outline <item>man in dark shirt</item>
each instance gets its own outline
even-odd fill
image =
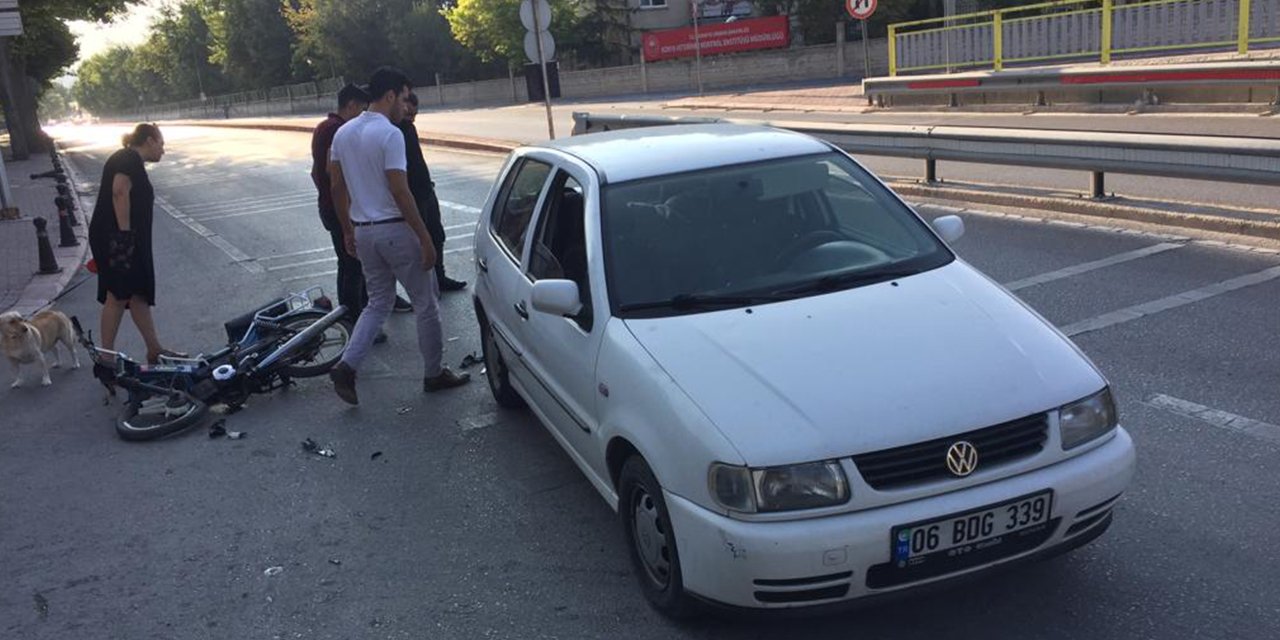
[[[344,247],[343,235],[338,220],[331,193],[331,185],[327,170],[331,145],[335,134],[342,124],[364,111],[368,105],[368,96],[363,90],[349,83],[338,92],[338,112],[329,114],[314,130],[311,146],[313,161],[311,176],[318,192],[319,215],[324,228],[329,231],[337,259],[337,293],[339,303],[347,307],[350,319],[353,323],[368,301],[360,261],[347,253]]]
[[[330,150],[334,136],[341,126],[367,109],[369,100],[365,91],[353,84],[348,84],[338,92],[338,112],[329,114],[314,130],[311,146],[313,161],[311,176],[318,192],[318,205],[320,218],[324,227],[330,234],[337,260],[337,292],[339,304],[348,307],[350,320],[353,324],[367,303],[367,294],[360,261],[345,251],[343,236],[331,194],[331,186],[328,170]],[[408,302],[396,296],[396,311],[411,310]],[[386,341],[384,334],[378,336],[378,342]]]
[[[439,287],[441,291],[459,291],[468,286],[466,282],[452,279],[446,276],[444,262],[445,254],[443,248],[446,236],[442,221],[441,211],[429,170],[422,152],[418,133],[414,124],[419,102],[417,95],[411,92],[408,96],[404,119],[397,125],[405,136],[408,183],[420,213],[433,240],[438,258],[435,267]]]

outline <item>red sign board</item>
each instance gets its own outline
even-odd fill
[[[773,16],[761,18],[737,20],[733,22],[701,25],[696,29],[702,55],[713,55],[751,50],[786,47],[790,40],[788,16]],[[695,43],[695,30],[691,27],[646,32],[643,37],[643,55],[647,62],[676,58],[694,57],[699,45]]]

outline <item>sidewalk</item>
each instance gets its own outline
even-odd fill
[[[51,171],[52,163],[47,154],[38,154],[25,161],[5,161],[14,202],[21,214],[19,219],[0,221],[0,312],[15,311],[28,315],[44,306],[57,296],[80,269],[88,249],[87,237],[88,225],[87,213],[81,208],[76,213],[81,225],[73,228],[80,244],[74,247],[60,248],[59,220],[53,199],[58,195],[54,178],[31,179],[30,175]],[[62,269],[58,274],[36,275],[39,265],[38,245],[33,220],[38,217],[47,220],[46,230],[58,264]],[[74,196],[77,180],[73,169],[68,172]]]

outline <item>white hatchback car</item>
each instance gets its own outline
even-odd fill
[[[736,607],[781,608],[836,604],[917,587],[1075,548],[1102,534],[1135,469],[1135,450],[1118,417],[1106,379],[1067,338],[1011,294],[959,258],[945,245],[964,231],[959,217],[938,218],[931,226],[855,160],[827,143],[794,132],[738,125],[677,125],[579,136],[514,151],[485,206],[475,238],[476,306],[490,387],[500,406],[531,408],[619,516],[644,593],[662,612],[686,614],[693,598]]]

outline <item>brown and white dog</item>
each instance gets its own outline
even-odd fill
[[[71,355],[74,369],[80,367],[79,359],[74,347],[74,330],[71,322],[65,314],[50,309],[37,313],[27,321],[17,312],[0,313],[0,349],[13,365],[15,376],[12,389],[22,385],[21,365],[35,363],[40,367],[42,374],[41,385],[50,385],[49,366],[46,354],[52,351],[57,360],[52,367],[61,367],[62,359],[61,352],[57,350],[57,344],[61,343]]]

